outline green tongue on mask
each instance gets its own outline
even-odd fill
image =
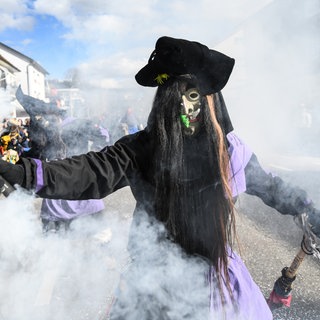
[[[189,128],[190,124],[189,118],[185,115],[180,115],[180,117],[181,121],[186,128]]]

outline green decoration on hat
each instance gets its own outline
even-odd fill
[[[163,74],[158,74],[156,78],[155,79],[158,84],[163,84],[165,79],[166,81],[169,77],[169,75],[165,73]]]

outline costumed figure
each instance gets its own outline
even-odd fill
[[[67,151],[67,157],[71,157],[71,156],[84,153],[89,151],[96,151],[100,150],[104,147],[110,143],[110,138],[108,130],[102,126],[94,119],[85,119],[72,117],[68,116],[66,111],[62,111],[61,116],[61,136],[66,145],[68,146]]]
[[[99,152],[92,152],[67,159],[47,162],[36,159],[21,158],[18,165],[0,162],[0,173],[11,183],[30,189],[34,188],[37,196],[55,199],[81,199],[102,198],[125,186],[130,186],[137,203],[134,212],[128,246],[133,260],[127,273],[123,276],[124,284],[119,290],[111,311],[111,319],[246,319],[272,319],[272,314],[259,288],[254,282],[241,259],[234,250],[235,228],[234,200],[242,191],[259,197],[267,204],[283,214],[298,215],[306,211],[310,226],[315,234],[320,235],[320,213],[314,207],[304,191],[290,186],[278,177],[266,173],[260,166],[256,156],[235,134],[221,93],[228,80],[234,65],[234,59],[196,42],[162,36],[158,41],[147,65],[139,71],[136,77],[137,82],[144,86],[158,87],[146,128],[134,134],[125,136]],[[163,260],[168,252],[164,244],[172,244],[177,250],[168,260],[175,260],[178,254],[204,266],[205,273],[193,273],[190,268],[173,275],[160,265],[156,268],[152,265],[154,258],[145,247],[145,235],[154,225],[159,225],[157,234],[150,242],[154,241]],[[203,283],[205,289],[201,299],[196,298],[196,293]],[[187,297],[187,306],[181,307],[180,302]],[[142,267],[143,263],[149,265],[149,273]],[[162,282],[162,273],[171,281]],[[144,229],[145,221],[149,221],[149,227]],[[178,308],[180,316],[173,315]],[[193,274],[189,282],[188,273]],[[144,281],[147,277],[148,286]],[[175,294],[179,299],[174,300]]]
[[[66,111],[57,107],[55,103],[46,103],[43,101],[23,94],[20,86],[15,94],[19,102],[30,116],[29,135],[31,146],[30,150],[23,153],[21,157],[31,157],[40,159],[45,161],[65,158],[67,156],[88,151],[88,138],[93,130],[88,131],[86,127],[76,126],[65,131],[61,121],[66,118],[65,115]],[[102,199],[93,199],[82,201],[75,200],[71,201],[56,199],[43,199],[40,214],[44,232],[53,231],[58,231],[63,226],[67,230],[72,220],[78,217],[101,212],[105,207]],[[81,136],[76,132],[84,132]],[[88,127],[87,123],[89,120],[85,122]]]

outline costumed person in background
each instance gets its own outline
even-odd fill
[[[128,108],[124,116],[120,121],[120,124],[125,135],[130,134],[132,134],[138,132],[140,129],[140,125],[134,113],[132,108]]]
[[[147,65],[138,72],[136,79],[140,85],[154,87],[158,86],[146,128],[134,134],[125,136],[99,152],[92,152],[67,159],[47,162],[36,159],[20,159],[18,166],[0,161],[0,172],[7,181],[35,191],[39,197],[59,199],[79,199],[102,198],[125,186],[130,186],[137,203],[134,212],[128,246],[133,261],[124,277],[125,285],[117,294],[111,313],[111,319],[223,319],[272,320],[272,314],[260,290],[251,277],[243,262],[234,249],[235,231],[235,213],[234,202],[237,196],[243,192],[260,197],[265,203],[283,214],[298,215],[307,212],[309,225],[315,234],[320,235],[320,212],[314,207],[304,191],[289,185],[279,178],[265,172],[260,166],[256,156],[235,134],[221,93],[228,80],[234,65],[234,59],[196,42],[162,36],[157,42]],[[146,230],[159,223],[158,232],[154,238],[145,240],[156,243],[160,254],[165,256],[164,243],[170,243],[180,249],[184,257],[194,258],[205,266],[206,273],[196,273],[189,283],[185,272],[178,272],[177,278],[166,268],[154,268],[152,264],[154,260],[149,251],[144,249],[145,241],[135,241],[135,237],[143,240]],[[206,289],[202,300],[195,300],[198,284],[204,284]],[[162,283],[162,272],[170,280],[168,285]],[[187,296],[187,305],[181,308],[180,302]],[[144,221],[149,221],[149,228],[143,229]],[[173,315],[177,308],[181,317]],[[150,269],[143,269],[142,265],[148,265]],[[168,257],[175,260],[176,254]],[[180,299],[174,300],[176,294]]]
[[[89,119],[85,119],[68,116],[66,109],[60,111],[62,121],[61,122],[61,136],[66,145],[68,146],[67,151],[67,157],[71,157],[71,156],[84,153],[90,151],[96,151],[100,150],[104,147],[110,143],[110,138],[108,130],[99,124],[96,118]]]
[[[82,153],[88,151],[88,139],[93,130],[89,130],[89,126],[86,121],[86,127],[74,127],[64,131],[64,127],[61,122],[65,118],[66,110],[58,108],[55,103],[46,103],[43,101],[23,94],[20,86],[16,93],[17,100],[24,108],[30,117],[29,132],[29,136],[31,143],[31,149],[23,153],[22,157],[31,157],[40,159],[45,161],[65,158],[67,156],[71,156],[77,152]],[[43,199],[40,214],[44,232],[52,231],[57,232],[62,226],[66,230],[68,229],[72,220],[78,217],[91,214],[95,214],[103,211],[105,207],[102,199],[94,199],[82,201],[69,201],[58,199]],[[83,132],[81,136],[76,132]]]

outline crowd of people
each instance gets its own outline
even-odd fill
[[[21,155],[22,157],[24,153],[30,150],[31,146],[31,142],[29,136],[30,118],[25,118],[25,120],[14,118],[4,118],[1,124],[2,126],[0,135],[1,139],[0,142],[0,153],[2,158],[12,163],[16,163]]]
[[[123,136],[137,132],[143,129],[143,125],[137,120],[132,108],[128,108],[123,116],[111,130],[105,127],[103,121],[98,117],[90,119],[81,119],[68,116],[68,112],[64,109],[55,108],[51,110],[49,114],[47,108],[31,110],[33,109],[26,107],[30,116],[22,118],[5,118],[1,119],[0,137],[0,154],[1,158],[12,163],[16,163],[20,157],[33,155],[35,149],[48,149],[48,143],[52,144],[54,142],[46,138],[39,147],[39,142],[42,138],[38,135],[46,135],[50,136],[50,131],[54,131],[59,132],[66,148],[66,156],[71,156],[75,154],[93,150],[101,149],[107,145],[111,144]],[[54,157],[50,156],[46,158],[60,158],[58,150]],[[38,131],[39,126],[43,128],[43,132]],[[70,137],[74,137],[74,141],[70,141]],[[32,126],[29,124],[32,118]],[[47,121],[49,116],[51,122]],[[50,145],[51,150],[53,145]]]

